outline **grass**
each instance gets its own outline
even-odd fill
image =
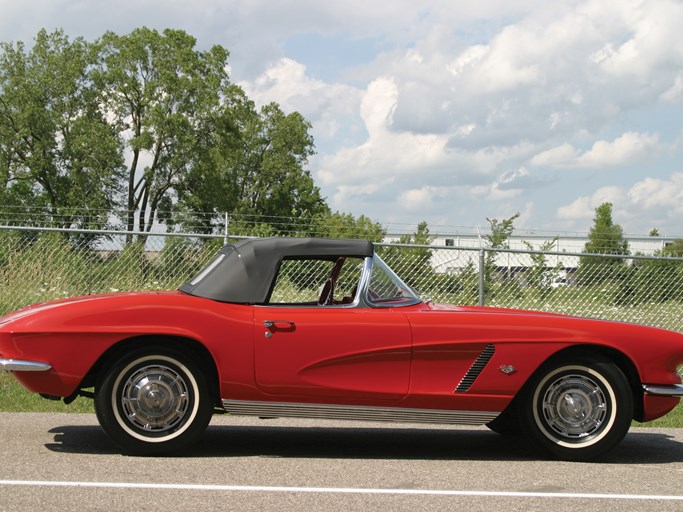
[[[62,401],[53,401],[44,399],[38,395],[27,391],[8,373],[0,373],[0,412],[57,412],[94,413],[93,401],[83,397],[79,397],[69,405],[65,405]],[[683,428],[683,402],[670,413],[664,417],[657,420],[645,423],[634,422],[632,426],[645,427],[674,428]]]
[[[63,401],[46,400],[37,394],[28,392],[18,383],[10,373],[0,373],[0,412],[60,412],[87,413],[94,412],[93,400],[87,398],[79,397],[69,405],[64,404]]]

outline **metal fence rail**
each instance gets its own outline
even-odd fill
[[[468,305],[481,305],[538,310],[651,325],[683,332],[683,258],[662,258],[637,256],[583,255],[566,253],[499,249],[421,246],[394,244],[377,244],[377,250],[391,267],[411,286],[435,302]],[[0,227],[0,314],[37,302],[76,295],[145,289],[173,289],[198,272],[227,240],[220,235],[132,233],[132,242],[120,231],[69,230],[17,227]]]

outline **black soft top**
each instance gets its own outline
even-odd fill
[[[312,238],[282,238],[249,239],[241,241],[233,245],[225,245],[209,265],[195,277],[181,286],[180,290],[187,294],[224,302],[252,304],[261,304],[266,302],[276,273],[282,260],[289,258],[308,259],[346,257],[368,257],[374,254],[373,244],[366,240],[347,240]]]

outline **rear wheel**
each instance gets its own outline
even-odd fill
[[[536,445],[557,458],[566,460],[587,461],[601,456],[616,446],[628,432],[633,414],[633,396],[626,377],[616,365],[601,357],[576,357],[558,361],[543,368],[526,389],[521,399],[521,420],[525,432]]]
[[[168,453],[183,448],[199,439],[209,422],[213,411],[213,407],[208,386],[200,365],[186,354],[168,348],[150,347],[125,355],[113,364],[103,377],[97,387],[95,398],[95,411],[102,427],[115,443],[128,453],[140,455],[150,455]]]

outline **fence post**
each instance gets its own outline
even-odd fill
[[[229,215],[226,211],[225,214],[225,227],[224,238],[224,242],[223,246],[228,244],[229,230]]]
[[[485,306],[485,249],[481,248],[479,252],[479,306]]]
[[[93,294],[94,282],[94,271],[95,273],[94,266],[93,255],[86,251],[86,255],[88,263],[88,286],[87,295]]]

